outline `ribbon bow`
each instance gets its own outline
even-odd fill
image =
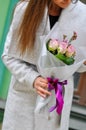
[[[66,85],[67,84],[67,80],[65,80],[61,82],[59,82],[59,79],[55,78],[57,79],[49,77],[47,78],[48,82],[48,89],[49,91],[54,90],[55,90],[56,103],[55,106],[52,106],[49,111],[51,112],[56,109],[56,112],[60,115],[62,111],[64,102],[63,95],[63,85]]]

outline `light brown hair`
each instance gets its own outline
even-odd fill
[[[50,0],[49,0],[29,0],[28,5],[27,5],[23,19],[19,29],[19,38],[20,36],[19,42],[19,46],[18,46],[21,52],[21,54],[25,54],[24,53],[26,50],[27,49],[29,48],[30,50],[33,49],[35,39],[36,33],[37,30],[42,20],[44,13],[45,8],[49,1],[50,3]],[[21,2],[24,1],[26,0],[21,0]]]

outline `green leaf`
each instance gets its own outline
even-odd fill
[[[49,49],[49,43],[51,39],[49,39],[46,44],[47,51],[48,49],[49,51],[48,47]]]
[[[57,58],[64,62],[65,64],[69,65],[73,64],[75,60],[73,59],[75,58],[70,57],[66,57],[66,56],[62,54],[58,54],[54,56],[56,56],[56,58]]]

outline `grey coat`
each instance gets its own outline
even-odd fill
[[[55,99],[53,99],[39,112],[41,113],[35,114],[34,112],[36,104],[37,93],[33,87],[33,83],[36,77],[40,75],[40,73],[38,72],[36,67],[40,52],[40,48],[41,46],[39,42],[40,40],[40,36],[46,35],[51,31],[50,28],[49,19],[47,13],[47,8],[46,8],[44,17],[40,26],[37,32],[36,37],[35,46],[31,54],[28,50],[23,57],[21,56],[19,51],[17,49],[18,38],[17,35],[17,28],[19,25],[23,15],[25,9],[27,5],[27,2],[22,2],[24,3],[19,4],[16,8],[11,26],[9,31],[7,37],[4,50],[2,57],[4,63],[12,74],[12,76],[8,95],[5,112],[2,130],[45,130],[43,129],[50,130],[68,130],[69,124],[69,117],[71,108],[73,92],[73,77],[69,77],[68,81],[68,85],[66,86],[64,98],[65,103],[61,117],[57,116],[56,112],[55,111],[51,113],[48,112],[49,108],[53,103]],[[63,10],[61,15],[59,19],[57,27],[59,28],[59,35],[62,33],[66,33],[69,37],[74,30],[76,30],[77,31],[79,36],[77,45],[81,46],[81,48],[83,52],[83,56],[86,60],[86,10],[86,6],[80,2],[76,3],[78,4],[70,4],[68,8]],[[86,71],[86,67],[82,64],[82,66],[76,71],[82,72]]]

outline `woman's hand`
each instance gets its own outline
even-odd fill
[[[50,96],[51,94],[48,90],[48,83],[47,79],[46,79],[42,77],[37,77],[34,82],[34,85],[33,83],[35,90],[36,88],[37,93],[44,98],[47,96]]]

